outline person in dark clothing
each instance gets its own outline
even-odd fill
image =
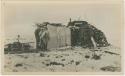
[[[72,27],[70,28],[71,32],[71,45],[72,47],[77,46],[79,46],[79,41],[80,43],[79,38],[79,29],[76,27]]]
[[[93,32],[89,27],[88,25],[83,25],[85,26],[81,26],[79,30],[80,31],[79,34],[80,32],[80,37],[81,45],[82,47],[87,48],[88,47],[89,48],[93,48],[94,46],[93,42],[91,38],[93,37]]]
[[[39,44],[40,40],[39,33],[41,30],[41,24],[38,23],[36,24],[37,28],[35,31],[36,44],[36,49],[40,49],[41,48]]]
[[[47,25],[44,24],[43,28],[42,26],[40,33],[39,31],[40,41],[41,50],[43,51],[47,51],[48,49],[47,48],[48,42],[50,38],[49,33],[47,26]]]

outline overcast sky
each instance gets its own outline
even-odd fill
[[[72,20],[78,20],[78,19],[82,20],[86,20],[91,24],[92,24],[96,27],[104,32],[109,42],[117,46],[120,46],[121,41],[121,35],[122,21],[121,19],[122,15],[121,10],[122,12],[121,7],[119,3],[99,3],[93,2],[89,3],[81,1],[75,2],[72,1],[68,2],[44,2],[46,1],[42,2],[42,1],[40,2],[22,2],[24,3],[19,2],[15,2],[5,3],[4,6],[4,16],[5,34],[6,38],[16,37],[17,34],[19,34],[23,36],[25,38],[33,38],[34,36],[34,29],[36,28],[34,25],[34,23],[39,22],[44,22],[44,21],[61,23],[66,25],[69,20],[69,18],[72,18]]]

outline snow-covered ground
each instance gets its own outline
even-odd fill
[[[70,47],[66,48],[54,49],[49,50],[51,51],[46,52],[32,53],[13,54],[5,54],[5,60],[4,71],[7,72],[120,72],[121,70],[121,56],[120,49],[112,46],[108,46],[110,47],[104,47],[92,49],[85,49],[80,47],[76,47],[71,49]]]

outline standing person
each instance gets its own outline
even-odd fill
[[[81,46],[85,48],[89,47],[87,48],[93,48],[94,46],[92,39],[93,35],[93,30],[87,25],[83,25],[85,26],[81,26],[80,29],[80,36]]]
[[[43,51],[47,51],[47,48],[48,42],[50,39],[49,32],[48,31],[47,24],[43,24],[43,25],[40,32],[39,31],[40,42],[41,50]]]
[[[35,31],[36,44],[36,49],[39,50],[40,48],[39,44],[40,40],[39,33],[41,30],[41,25],[42,24],[38,23],[36,24],[37,28]]]
[[[79,31],[79,27],[75,26],[71,27],[70,26],[71,32],[71,45],[72,47],[79,46],[81,41],[80,40]]]

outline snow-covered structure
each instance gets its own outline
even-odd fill
[[[58,48],[68,46],[80,46],[85,48],[100,47],[108,46],[109,44],[106,38],[104,33],[103,32],[92,25],[85,21],[72,21],[70,20],[67,26],[65,25],[60,24],[62,23],[48,23],[47,25],[50,35],[50,39],[49,43],[48,48]]]

